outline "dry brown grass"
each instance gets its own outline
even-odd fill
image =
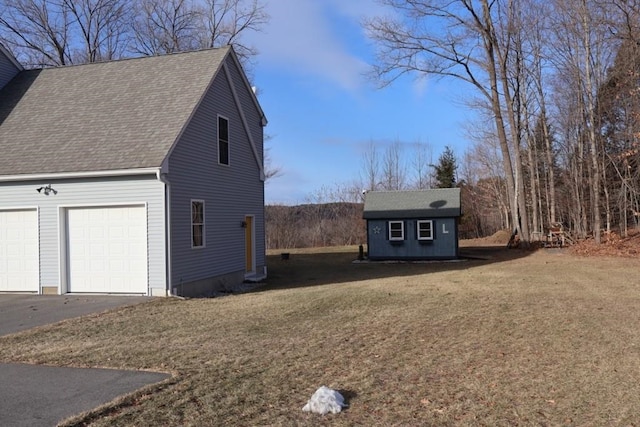
[[[477,425],[496,426],[527,425],[636,425],[640,424],[640,295],[637,259],[574,257],[561,250],[529,252],[512,250],[473,248],[474,255],[486,258],[453,263],[411,264],[352,264],[356,249],[328,252],[293,251],[289,261],[280,260],[279,252],[269,258],[270,283],[260,291],[215,299],[156,299],[149,303],[79,319],[0,338],[0,361],[160,370],[175,373],[172,381],[104,408],[88,420],[94,425],[310,425]],[[342,391],[351,407],[342,413],[323,417],[301,412],[302,406],[317,387],[323,384]]]

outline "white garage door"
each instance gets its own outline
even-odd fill
[[[39,288],[38,225],[38,219],[37,210],[20,210],[0,211],[0,292],[38,292]]]
[[[73,208],[67,209],[68,257],[69,279],[67,292],[116,293],[147,293],[147,231],[146,210],[144,206],[119,206],[113,207]]]

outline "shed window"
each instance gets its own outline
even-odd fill
[[[417,240],[433,240],[433,220],[418,220],[417,223]]]
[[[204,247],[204,201],[200,200],[191,200],[191,218],[192,240],[192,248]]]
[[[225,165],[229,165],[229,120],[221,116],[218,116],[218,163]]]
[[[389,233],[389,241],[399,241],[404,240],[404,221],[389,221],[388,225]]]

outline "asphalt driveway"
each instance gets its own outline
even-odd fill
[[[0,336],[60,321],[65,319],[77,317],[133,304],[149,301],[151,297],[133,296],[83,295],[65,295],[55,296],[33,295],[0,294]]]
[[[169,375],[162,373],[100,369],[90,369],[66,368],[21,364],[0,364],[0,425],[9,427],[16,426],[55,426],[59,421],[76,414],[95,408],[116,398],[134,391],[142,387],[167,379]],[[107,310],[148,301],[151,297],[90,295],[85,296],[75,295],[53,296],[27,295],[8,295],[0,294],[0,335],[5,335],[75,317],[101,312]]]

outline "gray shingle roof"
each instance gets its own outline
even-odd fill
[[[459,188],[441,189],[398,191],[377,191],[367,192],[365,196],[364,212],[363,217],[367,219],[389,219],[412,218],[453,217],[461,216],[461,197]]]
[[[95,171],[159,167],[221,66],[230,49],[222,48],[67,67],[23,71],[0,91],[0,175],[11,175]]]

